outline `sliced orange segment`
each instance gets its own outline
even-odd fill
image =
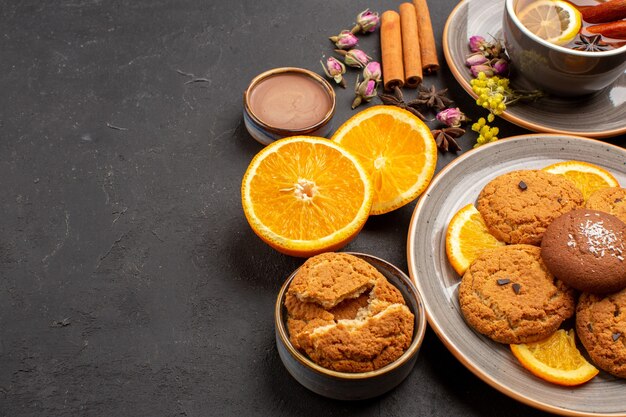
[[[498,240],[490,234],[484,221],[481,215],[473,204],[468,204],[455,213],[448,226],[446,234],[446,253],[449,261],[455,270],[459,275],[463,275],[471,263],[478,255],[483,250],[505,245],[505,243]]]
[[[549,42],[559,45],[565,45],[574,39],[580,30],[582,23],[581,13],[572,5],[566,1],[560,0],[539,0],[531,3],[518,13],[518,17],[523,24],[533,33]]]
[[[372,187],[368,174],[356,157],[336,143],[324,138],[297,136],[276,141],[263,149],[254,157],[244,175],[242,183],[242,204],[246,218],[254,232],[264,241],[277,250],[288,255],[307,257],[323,252],[337,250],[345,245],[356,236],[366,222],[371,208],[373,196]]]
[[[585,200],[595,191],[601,188],[612,187],[619,187],[619,182],[610,172],[600,167],[590,163],[579,161],[566,161],[546,166],[543,170],[550,173],[563,175],[575,184],[578,189],[583,193]]]
[[[383,214],[394,210],[407,204],[417,198],[429,184],[435,171],[437,159],[437,147],[429,128],[422,120],[405,110],[392,106],[380,105],[371,107],[356,114],[339,127],[332,138],[358,157],[370,175],[374,185],[374,199],[371,214]]]
[[[578,385],[588,381],[597,375],[599,371],[584,358],[576,346],[574,329],[567,331],[560,329],[545,340],[527,344],[514,344],[510,345],[512,351],[515,356],[525,368],[535,375],[545,380],[559,385],[570,386]]]

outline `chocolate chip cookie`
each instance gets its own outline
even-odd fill
[[[484,220],[490,233],[494,235],[497,239],[510,244],[526,244],[539,245],[546,227],[559,215],[581,206],[584,202],[583,194],[577,189],[573,183],[562,176],[545,172],[540,170],[518,170],[501,175],[489,182],[482,190],[477,201],[477,208]]]
[[[534,342],[545,338],[557,330],[563,321],[573,315],[575,304],[573,290],[554,277],[548,270],[541,259],[539,246],[516,244],[485,250],[472,263],[462,278],[459,288],[459,299],[462,313],[467,323],[480,333],[498,342],[508,344]]]
[[[576,310],[576,328],[578,336],[593,362],[602,369],[618,377],[626,378],[626,289],[619,292],[604,296],[583,293],[579,299]]]

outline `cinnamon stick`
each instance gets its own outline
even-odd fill
[[[419,35],[418,33],[416,12],[413,4],[406,2],[399,5],[403,53],[405,85],[411,88],[415,88],[421,83],[423,76],[420,51]]]
[[[609,38],[622,39],[626,39],[626,19],[617,21],[599,24],[590,26],[585,29],[590,32],[596,34],[600,34],[604,36]]]
[[[617,21],[626,18],[626,0],[609,0],[609,1],[596,5],[588,7],[580,8],[581,13],[584,20],[589,23],[604,23]]]
[[[415,8],[418,25],[418,31],[419,35],[421,59],[423,71],[427,73],[436,72],[439,68],[436,46],[432,24],[428,7],[426,0],[413,0],[413,4]]]
[[[380,31],[383,74],[383,85],[385,89],[391,90],[396,86],[401,88],[404,84],[404,73],[402,49],[402,42],[400,20],[400,15],[391,9],[382,13]]]

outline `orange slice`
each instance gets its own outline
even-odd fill
[[[336,250],[344,246],[357,235],[367,220],[371,207],[373,195],[371,182],[366,171],[355,156],[334,142],[323,138],[296,136],[276,141],[264,148],[253,158],[244,175],[242,183],[242,203],[245,215],[253,231],[264,241],[277,250],[288,255],[307,257],[323,252]]]
[[[577,348],[575,342],[575,334],[574,330],[567,331],[560,329],[545,340],[527,344],[514,344],[510,345],[512,351],[515,356],[525,368],[535,375],[545,380],[559,385],[570,386],[578,385],[588,381],[598,374],[598,370],[585,359]]]
[[[332,138],[358,157],[370,175],[374,185],[374,199],[371,214],[383,214],[394,210],[407,204],[417,198],[429,184],[435,171],[437,159],[437,147],[429,128],[425,123],[408,111],[392,106],[380,105],[371,107],[356,114],[339,127]]]
[[[571,4],[562,0],[541,0],[534,1],[518,13],[518,17],[523,24],[533,33],[549,42],[559,45],[565,45],[574,39],[580,30],[582,23],[581,13]]]
[[[598,166],[586,162],[578,161],[566,161],[546,166],[543,170],[550,173],[563,175],[574,183],[579,190],[583,193],[585,200],[595,191],[601,188],[612,187],[620,187],[619,182],[610,172]]]
[[[498,240],[490,234],[484,221],[481,215],[473,204],[468,204],[459,210],[452,218],[448,226],[446,234],[446,253],[449,261],[455,270],[459,275],[463,275],[471,263],[478,255],[483,250],[505,245],[505,243]]]

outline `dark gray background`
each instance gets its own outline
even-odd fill
[[[306,390],[291,378],[279,360],[274,341],[273,308],[279,285],[303,260],[278,254],[259,240],[246,223],[240,204],[240,181],[249,162],[262,147],[249,136],[242,123],[242,92],[256,74],[278,66],[298,66],[321,72],[319,60],[333,49],[327,37],[352,26],[356,14],[367,7],[380,12],[400,5],[392,1],[255,0],[220,2],[216,0],[49,1],[0,1],[0,416],[250,416],[254,415],[467,416],[531,416],[543,414],[499,393],[466,370],[429,329],[415,369],[401,386],[378,399],[350,403],[327,400]],[[405,244],[414,203],[392,213],[370,219],[357,239],[345,249],[383,257],[407,272]],[[427,77],[425,84],[450,87],[450,97],[474,119],[483,115],[450,75],[441,51],[441,32],[455,0],[430,1],[442,68],[438,75]],[[338,91],[337,125],[355,113],[348,108],[353,96],[350,89]],[[379,59],[378,33],[362,38],[361,48]],[[527,132],[499,119],[502,136]],[[471,148],[476,134],[470,132],[460,141],[464,151]],[[453,154],[439,155],[439,169],[455,158]],[[355,70],[347,76],[350,87],[356,76]],[[625,136],[610,141],[624,145]]]

